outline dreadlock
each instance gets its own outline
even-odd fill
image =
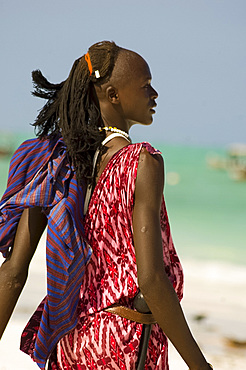
[[[106,133],[98,131],[99,126],[103,125],[98,101],[95,90],[94,85],[100,85],[106,82],[110,79],[120,48],[113,42],[105,41],[94,44],[88,50],[92,66],[92,71],[91,75],[84,55],[75,61],[67,79],[59,84],[52,84],[43,76],[40,70],[36,70],[32,72],[32,76],[34,87],[33,95],[48,100],[39,113],[33,125],[39,138],[50,138],[57,134],[61,134],[67,147],[67,151],[70,159],[75,169],[77,180],[81,183],[82,179],[88,183],[92,182],[92,164],[95,151],[100,145]],[[95,71],[99,71],[101,77],[96,79]]]

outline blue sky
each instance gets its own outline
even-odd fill
[[[21,0],[0,0],[0,43],[1,47],[0,70],[0,110],[1,114],[0,131],[29,132],[33,136],[29,123],[33,122],[43,102],[31,96],[32,85],[30,74],[33,69],[41,69],[45,76],[53,82],[58,82],[66,78],[75,58],[85,53],[90,45],[101,40],[113,40],[119,45],[139,52],[149,63],[153,78],[153,85],[159,93],[157,112],[153,124],[149,127],[138,126],[132,129],[132,137],[137,140],[147,140],[151,142],[181,143],[199,145],[226,145],[232,142],[246,142],[246,136],[246,4],[245,0],[127,0],[121,1],[103,0],[86,1],[80,0]]]

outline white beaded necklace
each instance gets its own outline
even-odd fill
[[[116,133],[118,133],[124,137],[130,142],[131,142],[131,141],[130,137],[128,133],[124,131],[119,129],[116,127],[108,126],[110,127],[105,126],[103,127],[99,127],[99,131],[105,130],[106,132],[108,131]]]
[[[131,143],[131,141],[129,135],[125,132],[121,130],[117,129],[118,131],[115,132],[114,129],[116,128],[111,128],[114,130],[105,130],[108,131],[113,131],[113,133],[108,136],[102,141],[101,145],[103,146],[111,140],[116,137],[122,137],[124,138]],[[84,215],[86,214],[89,204],[92,192],[92,184],[90,183],[87,187],[87,188],[84,205]],[[93,160],[93,166],[92,177],[94,176],[95,172],[96,164],[99,153],[99,147],[95,152]],[[104,129],[103,127],[100,131],[103,129]]]

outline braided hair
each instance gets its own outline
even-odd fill
[[[88,49],[92,69],[90,72],[85,56],[77,59],[74,63],[67,79],[59,84],[52,84],[43,76],[40,70],[36,70],[32,72],[32,77],[34,85],[34,90],[32,94],[37,97],[47,99],[46,103],[39,113],[33,125],[37,135],[40,139],[45,138],[50,138],[56,135],[61,134],[66,145],[69,157],[75,169],[77,179],[81,184],[82,180],[89,184],[92,180],[92,164],[95,151],[100,145],[105,136],[105,132],[100,132],[97,128],[103,125],[99,104],[95,90],[94,85],[100,85],[106,82],[110,79],[118,54],[121,48],[113,42],[105,41],[94,44]],[[98,70],[100,74],[99,79],[97,74]]]

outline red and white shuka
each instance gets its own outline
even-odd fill
[[[137,323],[103,311],[103,309],[117,302],[128,307],[132,307],[132,299],[138,291],[137,270],[133,239],[132,215],[134,202],[134,192],[140,152],[145,148],[153,155],[161,154],[147,143],[130,144],[123,148],[112,157],[102,174],[94,190],[85,219],[85,235],[93,251],[92,256],[86,268],[80,292],[78,311],[79,319],[76,328],[60,340],[56,349],[56,361],[51,362],[52,369],[67,370],[73,369],[82,370],[93,369],[134,370],[137,359],[142,328],[142,324]],[[163,245],[163,257],[167,274],[175,289],[180,300],[183,293],[183,276],[182,269],[173,244],[165,204],[163,197],[160,219]],[[147,355],[145,369],[168,370],[167,338],[157,323],[156,323],[152,328]]]

